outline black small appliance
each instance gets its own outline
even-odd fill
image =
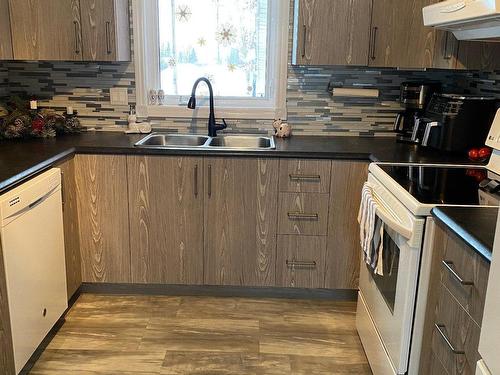
[[[398,133],[398,141],[411,142],[411,136],[413,132],[415,121],[424,111],[433,93],[440,91],[441,84],[435,82],[405,82],[401,84],[400,91],[400,97],[399,101],[404,108],[397,116],[394,125],[394,131]]]
[[[416,143],[445,152],[454,153],[463,153],[474,147],[483,147],[498,106],[498,100],[493,97],[486,97],[451,94],[434,94],[423,115],[417,117],[411,139]]]

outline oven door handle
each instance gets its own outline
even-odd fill
[[[411,228],[408,228],[397,221],[391,214],[387,212],[379,206],[376,209],[376,214],[383,222],[387,226],[393,230],[407,239],[411,239],[413,232]]]
[[[366,182],[363,189],[366,189],[364,194],[368,194],[369,198],[375,202],[375,214],[382,220],[385,225],[393,230],[406,239],[411,240],[413,236],[414,232],[412,227],[408,227],[404,225],[401,221],[397,219],[396,215],[392,213],[390,208],[386,207],[381,199],[378,199],[378,195],[373,185],[368,182]]]

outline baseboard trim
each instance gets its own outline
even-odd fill
[[[310,299],[335,300],[356,301],[358,290],[342,289],[333,290],[325,289],[309,289],[287,288],[263,287],[212,286],[173,285],[153,284],[128,284],[94,283],[83,283],[79,289],[79,293],[114,294],[164,295],[181,296],[206,296],[229,297],[281,298],[294,299]]]

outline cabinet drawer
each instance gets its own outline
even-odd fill
[[[443,283],[464,308],[479,325],[481,325],[489,272],[489,265],[477,254],[459,239],[449,234],[441,267],[441,279]]]
[[[276,280],[279,286],[287,287],[308,288],[324,288],[324,277],[326,246],[326,236],[310,236],[278,235],[277,256],[277,273]]]
[[[441,283],[434,329],[431,346],[433,354],[441,361],[447,372],[451,375],[458,374],[462,375],[469,374],[474,374],[476,363],[480,358],[478,352],[478,348],[480,333],[480,328],[454,298],[448,290]]]
[[[327,235],[329,194],[289,193],[280,193],[280,197],[278,229],[278,234],[315,235]]]
[[[325,193],[329,193],[330,187],[331,161],[325,160],[282,159],[280,162],[280,192],[302,192]]]

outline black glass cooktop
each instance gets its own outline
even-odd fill
[[[488,179],[487,168],[465,168],[418,166],[392,166],[378,165],[421,203],[426,204],[471,205],[498,205],[497,198],[500,202],[500,186]]]

